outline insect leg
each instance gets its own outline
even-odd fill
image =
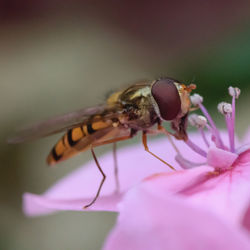
[[[166,135],[168,138],[171,144],[175,150],[177,154],[180,154],[180,152],[176,145],[175,144],[171,136],[172,135],[173,137],[172,133],[169,132],[169,131],[159,124],[158,125],[158,131],[159,131]]]
[[[158,128],[156,129],[150,129],[152,130],[148,129],[147,132],[147,134],[153,135],[157,135],[161,133],[165,134],[168,138],[171,144],[175,150],[178,155],[180,152],[176,145],[175,144],[171,136],[174,136],[174,134],[173,134],[166,129],[162,126],[159,124],[158,123]]]
[[[118,172],[119,174],[118,169],[117,154],[117,145],[115,141],[113,144],[113,149],[114,165],[114,172],[115,180],[116,188],[115,192],[118,193],[119,193],[120,189],[120,186]]]
[[[126,140],[132,138],[134,134],[132,133],[134,132],[129,132],[131,133],[127,136],[124,136],[111,139],[97,143],[96,143],[93,145],[94,147],[103,145],[113,143],[113,147],[114,163],[114,170],[115,180],[116,188],[115,192],[119,192],[120,188],[120,185],[118,175],[118,168],[117,157],[116,142]]]
[[[93,200],[88,204],[84,206],[84,210],[85,209],[89,207],[94,204],[97,199],[99,196],[101,189],[106,178],[106,176],[103,171],[102,168],[101,168],[96,156],[94,152],[93,147],[91,147],[91,152],[95,161],[96,165],[98,168],[98,169],[101,173],[103,177],[98,189],[98,190]]]
[[[175,170],[175,168],[171,165],[163,160],[159,157],[150,151],[147,144],[147,134],[144,130],[143,132],[142,135],[142,140],[145,150],[153,156],[165,164],[172,169]]]

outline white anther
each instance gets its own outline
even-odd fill
[[[198,126],[202,128],[205,127],[206,123],[207,125],[207,119],[203,116],[199,115],[198,117],[197,124],[200,125]]]
[[[193,114],[189,116],[188,120],[191,126],[193,126],[199,128],[204,128],[207,123],[207,119],[203,116],[195,114]]]
[[[229,114],[233,113],[232,112],[232,105],[230,103],[222,102],[220,103],[219,103],[217,107],[219,112],[224,115]]]
[[[235,96],[236,99],[238,99],[241,92],[241,90],[239,88],[230,86],[228,89],[229,93],[229,95],[233,96],[231,97]]]
[[[196,114],[192,114],[188,116],[188,121],[191,126],[196,126],[196,120],[198,115]]]
[[[195,106],[196,106],[203,102],[203,97],[198,94],[194,93],[196,94],[194,94],[191,96],[190,97],[191,103]]]

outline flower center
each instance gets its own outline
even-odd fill
[[[229,87],[228,90],[230,96],[232,96],[232,102],[230,103],[222,102],[218,104],[218,111],[224,116],[227,129],[228,145],[222,140],[221,134],[212,118],[207,110],[203,104],[203,97],[197,94],[192,95],[190,98],[193,105],[201,110],[203,116],[195,114],[189,115],[189,124],[197,128],[206,146],[206,149],[203,149],[189,138],[185,143],[195,152],[203,157],[205,162],[199,163],[195,163],[188,160],[179,152],[177,154],[175,158],[182,168],[190,168],[206,164],[212,166],[217,169],[222,170],[229,169],[237,158],[239,154],[235,148],[235,103],[237,98],[238,100],[240,93],[240,89],[236,87]],[[211,137],[211,141],[209,141],[207,137],[208,133],[205,133],[205,129],[208,131]]]

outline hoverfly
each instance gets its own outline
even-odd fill
[[[191,108],[191,104],[189,96],[191,91],[197,87],[193,84],[185,85],[171,78],[163,78],[149,82],[148,81],[136,83],[125,89],[111,94],[104,104],[89,108],[82,109],[71,113],[56,117],[29,127],[21,131],[20,135],[9,139],[8,143],[19,143],[61,132],[66,131],[65,135],[55,144],[47,158],[47,164],[53,165],[65,160],[79,153],[90,149],[97,166],[103,177],[95,197],[85,208],[89,207],[95,202],[98,197],[106,177],[95,155],[93,148],[106,144],[114,143],[114,154],[116,151],[116,142],[129,139],[136,135],[138,131],[142,131],[142,140],[145,150],[158,159],[173,169],[171,165],[161,159],[150,151],[147,145],[147,134],[154,134],[162,132],[168,135],[173,135],[176,139],[183,140],[187,140],[187,135],[186,130],[188,114]],[[160,125],[164,121],[170,121],[174,133],[169,132]],[[117,167],[115,163],[116,183],[118,187]],[[154,130],[153,125],[159,125]]]

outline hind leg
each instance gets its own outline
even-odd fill
[[[97,199],[98,198],[103,185],[106,178],[106,176],[103,171],[100,165],[94,152],[93,147],[91,147],[91,152],[94,159],[97,167],[100,172],[101,173],[103,177],[100,184],[97,192],[93,200],[88,204],[84,206],[84,210],[85,209],[89,207],[94,204]]]

